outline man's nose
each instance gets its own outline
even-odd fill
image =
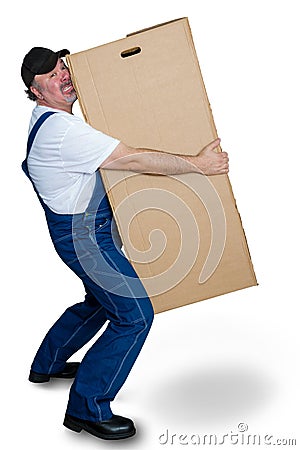
[[[64,82],[69,80],[70,79],[70,75],[69,70],[64,69],[66,70],[61,71],[61,80]]]

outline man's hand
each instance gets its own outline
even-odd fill
[[[204,148],[200,153],[200,154],[190,160],[199,168],[202,174],[207,175],[215,175],[224,174],[228,173],[229,169],[229,160],[227,152],[217,152],[216,150],[220,143],[220,139],[217,139],[211,143]]]

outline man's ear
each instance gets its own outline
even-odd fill
[[[32,86],[30,86],[30,89],[33,94],[39,99],[43,99],[43,97],[41,93],[36,87]]]

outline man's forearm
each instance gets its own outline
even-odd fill
[[[188,156],[176,155],[148,149],[134,148],[129,147],[122,143],[119,144],[114,151],[101,166],[102,169],[127,170],[142,173],[166,175],[174,175],[193,172],[208,175],[214,175],[228,172],[228,157],[227,153],[223,152],[218,153],[215,151],[219,145],[220,141],[218,138],[206,147],[196,156]]]
[[[170,154],[162,152],[151,151],[144,149],[135,149],[138,151],[133,155],[128,157],[127,163],[129,170],[139,173],[143,173],[165,175],[174,175],[192,172],[196,172],[201,173],[200,169],[192,163],[193,157]]]

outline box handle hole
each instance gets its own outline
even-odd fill
[[[121,56],[122,58],[126,58],[132,56],[133,56],[140,53],[141,52],[141,48],[139,47],[135,47],[128,49],[121,52]]]

